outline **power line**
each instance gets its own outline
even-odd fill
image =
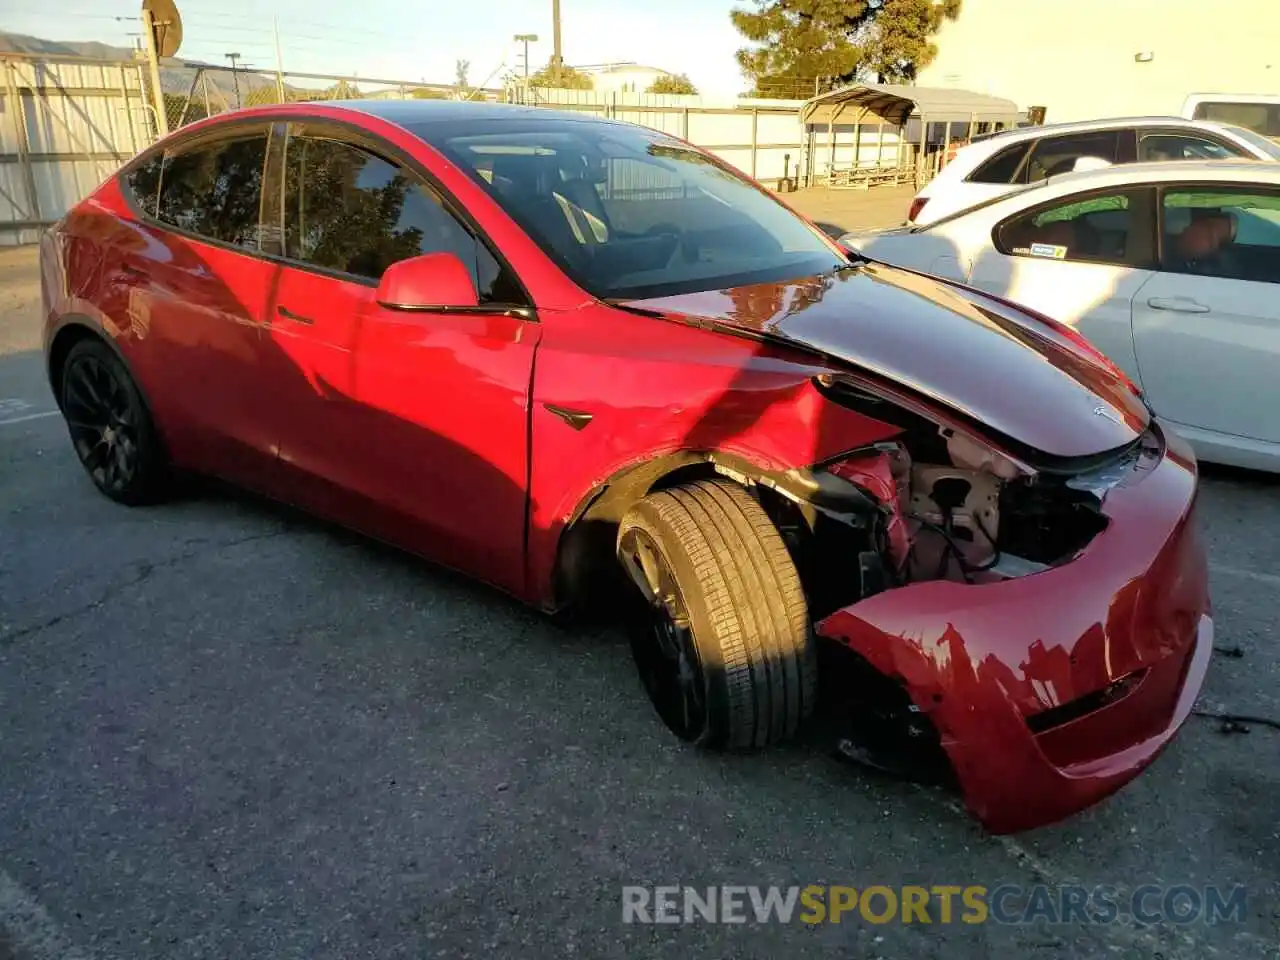
[[[345,24],[312,20],[308,17],[307,26],[333,29],[346,33],[355,33],[364,34],[376,37],[387,37],[384,31],[373,30]],[[238,21],[243,22],[252,22],[249,17],[239,14],[230,14],[223,11],[208,11],[196,6],[191,14],[183,12],[184,22],[190,16],[194,16]],[[184,7],[184,12],[189,5],[189,1]]]

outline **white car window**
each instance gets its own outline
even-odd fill
[[[1046,178],[1071,171],[1077,159],[1084,157],[1094,157],[1113,163],[1117,162],[1118,148],[1120,131],[1113,130],[1066,135],[1044,138],[1036,143],[1021,181],[1034,183]],[[1127,131],[1131,138],[1133,132]]]
[[[1237,188],[1215,185],[1210,186],[1169,189],[1164,193],[1162,203],[1162,267],[1165,271],[1237,280],[1280,283],[1280,191],[1270,192],[1248,187]]]
[[[996,154],[984,162],[966,179],[970,182],[992,184],[1009,184],[1015,182],[1015,177],[1019,173],[1024,159],[1033,141],[1024,141],[999,150]]]
[[[1243,150],[1233,150],[1221,144],[1203,138],[1182,134],[1146,134],[1141,139],[1138,151],[1138,162],[1155,161],[1196,160],[1218,160],[1247,155]]]
[[[1010,256],[1065,261],[1137,266],[1148,265],[1152,262],[1152,222],[1148,188],[1131,188],[1069,198],[1019,214],[1005,221],[995,229],[995,243],[1000,252]]]

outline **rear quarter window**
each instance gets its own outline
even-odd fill
[[[122,178],[122,184],[126,193],[137,207],[149,217],[155,217],[162,171],[165,157],[163,152],[159,152],[125,173]]]
[[[984,162],[966,179],[970,182],[992,184],[1008,184],[1013,182],[1033,141],[1027,141],[1006,147]]]

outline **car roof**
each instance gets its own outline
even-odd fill
[[[962,180],[988,159],[1007,146],[1047,137],[1073,133],[1115,129],[1137,126],[1157,127],[1166,126],[1214,131],[1240,140],[1240,135],[1231,129],[1231,125],[1209,121],[1202,121],[1173,116],[1134,116],[1059,123],[1017,128],[984,135],[959,149],[951,162],[945,166],[936,179],[945,183]]]
[[[1012,129],[992,134],[979,141],[983,145],[1004,145],[1047,136],[1139,126],[1174,126],[1216,130],[1221,132],[1223,125],[1212,121],[1196,120],[1174,116],[1133,116],[1058,123]]]
[[[1122,164],[1098,170],[1065,173],[1049,178],[1046,182],[1053,185],[1079,185],[1083,188],[1114,183],[1181,181],[1253,182],[1280,185],[1280,164],[1257,161],[1208,160],[1204,161],[1169,161]]]
[[[401,126],[409,124],[452,123],[495,120],[540,119],[559,122],[568,121],[607,123],[617,123],[588,112],[557,110],[547,108],[487,101],[411,99],[401,100],[375,99],[324,101],[325,107],[335,107],[376,117]]]

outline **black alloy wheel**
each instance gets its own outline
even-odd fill
[[[62,371],[60,404],[78,458],[97,488],[108,497],[126,504],[144,503],[155,497],[163,469],[157,439],[149,414],[126,368],[106,345],[94,340],[82,340],[70,350]]]
[[[619,556],[648,603],[640,628],[632,633],[632,652],[645,689],[663,722],[682,740],[697,743],[707,729],[707,687],[701,661],[694,640],[691,619],[679,587],[667,562],[657,544],[647,531],[633,527],[624,533],[619,544]]]

